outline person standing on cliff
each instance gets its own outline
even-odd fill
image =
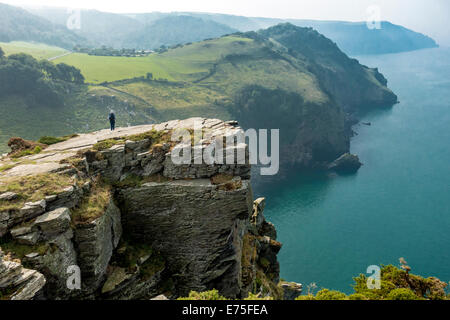
[[[111,110],[109,114],[109,118],[108,116],[110,122],[111,130],[112,131],[116,130],[115,129],[115,124],[116,118],[113,110]]]

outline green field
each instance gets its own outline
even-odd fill
[[[144,76],[148,73],[152,73],[155,79],[166,79],[170,81],[187,81],[194,80],[208,73],[215,61],[223,55],[235,52],[239,52],[239,49],[248,48],[245,44],[250,44],[253,40],[234,36],[230,36],[222,38],[206,41],[185,46],[181,48],[171,49],[167,52],[163,54],[155,54],[145,57],[115,57],[93,56],[86,54],[76,53],[54,60],[55,63],[63,62],[76,67],[80,69],[85,77],[87,82],[96,84],[108,81],[108,82]]]
[[[67,53],[68,51],[64,49],[58,47],[37,43],[26,42],[18,41],[14,41],[8,43],[0,42],[0,47],[2,48],[6,55],[9,55],[17,53],[24,53],[29,54],[38,59],[47,59],[61,55]]]

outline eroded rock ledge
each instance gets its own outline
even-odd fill
[[[50,146],[38,155],[26,156],[15,162],[8,158],[0,159],[0,167],[8,167],[0,174],[0,246],[15,262],[5,262],[0,255],[0,267],[8,271],[0,274],[0,288],[3,299],[148,299],[164,294],[170,298],[186,295],[192,290],[201,291],[217,288],[222,295],[232,298],[242,298],[251,292],[283,298],[283,293],[279,282],[279,266],[276,256],[282,245],[276,241],[275,227],[263,219],[264,198],[254,202],[250,181],[250,165],[205,164],[175,165],[171,161],[173,142],[169,139],[171,130],[192,128],[194,121],[200,121],[209,136],[201,142],[204,149],[217,137],[233,134],[240,129],[235,122],[223,122],[219,120],[196,118],[153,125],[123,128],[111,133],[105,130],[77,136],[64,142]],[[76,288],[73,276],[74,266],[79,266],[81,273],[81,289]],[[236,150],[246,145],[227,146]],[[17,277],[27,279],[18,282]]]

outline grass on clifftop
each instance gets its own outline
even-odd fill
[[[158,131],[153,129],[153,130],[144,133],[128,136],[115,138],[104,140],[94,144],[93,149],[96,151],[103,151],[108,149],[116,145],[124,144],[128,141],[133,141],[135,142],[144,140],[149,139],[152,146],[158,144],[165,142],[170,142],[171,131]]]
[[[59,193],[65,188],[74,184],[76,182],[70,176],[53,173],[47,173],[32,176],[14,177],[0,180],[0,194],[6,192],[13,192],[18,194],[18,199],[11,201],[0,201],[0,211],[4,211],[12,209],[20,209],[27,202],[33,202],[42,200],[47,196]]]
[[[73,135],[69,135],[61,137],[44,136],[40,138],[37,142],[40,143],[47,145],[57,144],[58,143],[66,141],[70,139],[78,136],[78,134],[71,134]]]
[[[111,190],[111,186],[107,184],[100,180],[96,180],[93,184],[91,188],[90,193],[83,199],[78,207],[72,210],[72,221],[76,224],[84,224],[89,223],[102,216],[105,212],[112,199]]]

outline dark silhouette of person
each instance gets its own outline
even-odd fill
[[[111,110],[109,114],[109,118],[108,116],[110,122],[111,130],[112,131],[116,130],[115,129],[115,124],[116,118],[113,110]]]

